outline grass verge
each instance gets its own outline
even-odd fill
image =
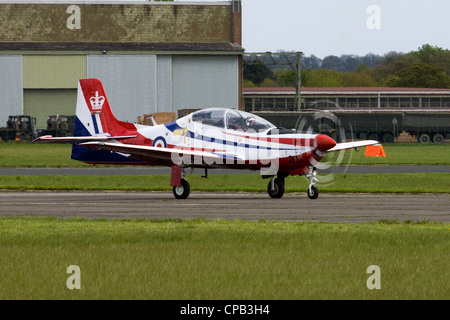
[[[414,174],[338,174],[318,175],[321,183],[317,184],[321,191],[328,192],[375,192],[398,193],[445,193],[450,192],[450,173],[418,173]],[[131,190],[154,191],[170,191],[170,175],[122,176],[55,176],[0,176],[0,189],[17,190]],[[226,175],[209,175],[207,180],[198,175],[190,175],[186,177],[194,191],[266,192],[269,179],[262,180],[259,174],[228,174]],[[303,192],[308,188],[309,180],[303,177],[290,177],[286,179],[286,192]]]
[[[370,157],[365,157],[365,148],[361,148],[357,151],[351,150],[342,151],[342,152],[329,153],[322,161],[335,165],[441,165],[446,165],[450,164],[450,144],[442,144],[440,145],[430,144],[400,143],[398,144],[384,144],[383,146],[387,156],[386,158]],[[0,167],[83,167],[90,166],[70,159],[71,149],[71,145],[45,144],[13,143],[0,143]]]
[[[450,299],[449,262],[450,236],[448,226],[444,224],[388,222],[359,224],[301,223],[266,221],[251,222],[237,221],[175,220],[156,221],[148,220],[95,220],[40,218],[0,218],[1,286],[0,299],[227,299],[296,299]],[[65,271],[70,264],[80,266],[81,290],[69,290],[65,284],[70,275]],[[365,283],[370,276],[366,271],[372,264],[380,267],[381,290],[369,290]]]

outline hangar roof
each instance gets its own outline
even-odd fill
[[[342,95],[365,95],[363,96],[372,95],[405,95],[409,96],[414,95],[440,95],[450,96],[450,89],[428,88],[410,88],[388,87],[301,87],[301,95],[322,96],[329,95],[333,96]],[[254,96],[259,95],[264,96],[285,95],[295,95],[296,91],[295,87],[258,87],[256,88],[244,88],[243,92],[244,96]]]
[[[82,51],[101,50],[128,51],[143,51],[166,52],[173,52],[171,53],[191,51],[192,52],[205,52],[212,53],[217,52],[233,54],[242,54],[244,50],[240,45],[231,43],[151,43],[129,42],[0,42],[0,50],[9,50],[13,51],[18,50],[35,50],[39,51],[44,50],[55,50]]]

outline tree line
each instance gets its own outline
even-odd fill
[[[450,88],[450,50],[425,44],[417,50],[407,53],[389,52],[382,56],[372,54],[368,54],[362,57],[354,55],[343,55],[339,57],[331,55],[321,60],[313,55],[307,57],[303,56],[301,60],[301,85],[306,87],[396,87],[433,88]],[[296,55],[283,52],[279,52],[274,54],[250,55],[244,55],[243,69],[244,87],[296,87]]]

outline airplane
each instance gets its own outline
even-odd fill
[[[378,141],[368,140],[338,143],[327,135],[322,134],[304,133],[279,128],[261,117],[237,109],[213,108],[202,109],[168,123],[150,126],[121,121],[114,116],[101,81],[97,79],[80,79],[78,83],[75,128],[73,137],[40,136],[32,143],[61,143],[72,144],[71,159],[93,164],[163,166],[171,168],[170,184],[176,199],[187,199],[190,193],[190,186],[185,177],[189,171],[199,167],[204,170],[207,178],[208,169],[221,168],[232,169],[259,170],[262,178],[270,178],[267,189],[269,196],[273,198],[281,198],[285,191],[285,178],[289,176],[306,176],[310,182],[307,192],[309,199],[318,199],[319,191],[316,185],[318,181],[316,166],[328,152],[374,145],[379,145]]]

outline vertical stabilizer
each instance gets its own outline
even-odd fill
[[[81,79],[78,84],[78,88],[74,136],[78,137],[83,136],[127,136],[136,135],[137,130],[134,124],[117,120],[112,112],[111,108],[101,81],[97,79]],[[71,157],[72,159],[89,163],[123,163],[134,162],[126,156],[116,153],[112,153],[104,150],[97,150],[81,146],[73,145]]]
[[[76,119],[74,136],[95,136],[100,135],[117,136],[130,135],[136,132],[135,126],[131,123],[124,122],[117,120],[112,112],[109,102],[102,84],[98,79],[79,79],[76,112]]]

